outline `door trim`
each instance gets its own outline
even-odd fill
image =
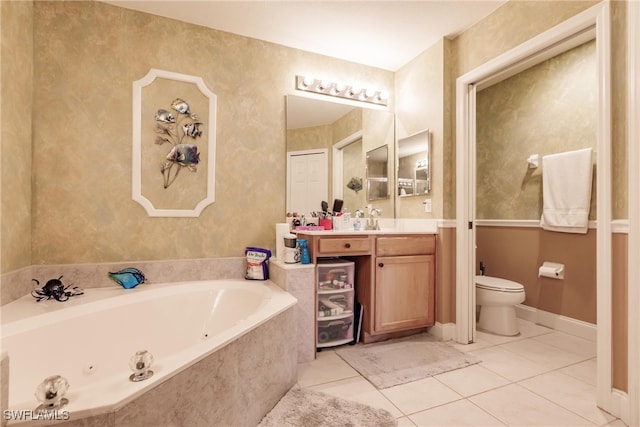
[[[363,131],[359,130],[333,145],[332,152],[332,165],[333,173],[332,177],[333,181],[332,189],[333,199],[343,199],[343,174],[344,170],[343,166],[343,149],[347,146],[361,139],[363,135]]]
[[[638,336],[638,325],[640,325],[640,262],[640,211],[640,124],[634,118],[640,117],[640,2],[630,0],[627,4],[627,15],[628,105],[628,214],[629,218],[628,243],[628,276],[627,280],[628,292],[628,404],[628,411],[626,419],[622,417],[627,425],[640,425],[640,370],[640,340]]]

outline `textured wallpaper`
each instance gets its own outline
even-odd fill
[[[593,1],[511,1],[454,39],[442,41],[442,54],[428,50],[406,66],[394,73],[96,2],[1,2],[2,44],[2,66],[2,272],[34,264],[238,256],[246,245],[274,246],[273,224],[282,220],[285,208],[285,94],[292,93],[295,74],[306,74],[338,81],[353,80],[390,90],[390,110],[394,111],[396,94],[405,100],[397,108],[399,137],[440,121],[442,134],[434,133],[434,165],[434,217],[452,218],[455,211],[455,78],[492,58],[597,3]],[[201,77],[218,96],[216,203],[206,208],[199,218],[149,218],[143,208],[131,199],[132,82],[144,76],[152,67]],[[614,217],[626,218],[625,78],[624,45],[624,2],[612,2],[614,106]],[[428,106],[412,104],[412,90],[427,95]],[[393,209],[393,202],[382,209],[385,214]],[[23,94],[33,92],[33,103]],[[442,110],[443,117],[431,114]]]
[[[32,155],[31,140],[32,81],[33,59],[32,15],[33,5],[29,2],[13,2],[1,1],[0,6],[0,73],[1,95],[0,99],[1,119],[1,180],[2,184],[1,195],[2,200],[0,216],[1,220],[1,273],[31,265],[31,159]]]
[[[448,122],[449,138],[445,142],[445,152],[452,154],[446,158],[445,168],[449,174],[450,191],[446,193],[445,208],[455,218],[455,170],[456,166],[455,147],[455,79],[528,40],[579,13],[599,3],[599,1],[552,1],[518,0],[507,2],[491,14],[452,40],[450,46],[451,60],[447,65],[451,74],[449,84],[451,84],[447,103],[452,113]]]
[[[542,211],[542,168],[528,169],[527,158],[533,154],[545,155],[591,147],[596,150],[597,114],[597,94],[595,41],[591,41],[533,67],[477,93],[476,102],[476,160],[477,164],[476,191],[476,214],[478,219],[539,219]],[[590,218],[595,220],[595,173],[594,169]]]
[[[274,224],[282,221],[285,213],[285,170],[286,166],[285,95],[294,92],[295,74],[313,75],[338,81],[358,81],[393,91],[393,76],[391,72],[331,58],[96,2],[39,2],[33,4],[34,13],[33,200],[33,264],[100,262],[128,260],[184,259],[243,255],[245,246],[252,245],[275,249]],[[149,218],[142,207],[131,199],[132,82],[146,75],[151,67],[201,77],[218,98],[215,203],[205,208],[199,218]]]
[[[428,196],[396,197],[396,215],[400,218],[444,218],[445,189],[444,176],[444,138],[446,125],[444,108],[445,102],[445,69],[446,53],[444,47],[449,42],[443,39],[427,49],[414,59],[403,67],[396,73],[397,127],[397,138],[403,138],[426,129],[431,132],[431,176],[432,182],[431,191]],[[431,199],[432,205],[432,213],[425,213],[423,202],[427,197]]]

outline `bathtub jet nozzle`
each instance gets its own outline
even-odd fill
[[[145,380],[149,378],[153,375],[153,371],[149,369],[154,360],[152,354],[146,350],[142,350],[136,352],[130,359],[129,363],[129,367],[134,371],[129,377],[130,381],[137,382]]]

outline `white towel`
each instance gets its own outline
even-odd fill
[[[542,161],[543,169],[543,210],[541,220],[541,227],[547,230],[574,233],[586,233],[588,228],[588,220],[591,198],[592,176],[592,148],[579,150],[544,156]]]

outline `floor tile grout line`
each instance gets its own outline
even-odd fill
[[[437,378],[437,376],[431,376],[443,385],[460,396],[460,398],[422,410],[410,413],[406,413],[395,404],[379,389],[372,384],[373,387],[384,400],[397,410],[400,415],[395,419],[406,418],[411,424],[417,424],[410,417],[416,414],[456,402],[465,400],[496,419],[498,421],[508,426],[505,422],[495,415],[481,407],[470,399],[484,393],[514,384],[575,415],[580,417],[589,423],[594,423],[570,409],[550,400],[536,392],[527,388],[519,383],[553,372],[557,372],[579,381],[590,386],[593,386],[583,379],[560,371],[566,368],[584,363],[596,358],[593,356],[585,356],[582,354],[575,353],[547,342],[535,339],[537,337],[550,334],[559,331],[551,330],[520,338],[499,343],[491,342],[485,339],[483,343],[487,345],[474,350],[468,350],[469,354],[480,350],[498,347],[513,354],[515,354],[548,370],[532,376],[516,380],[509,379],[485,366],[479,365],[501,378],[505,379],[508,383],[479,392],[468,396],[464,396]],[[586,358],[558,367],[547,367],[535,360],[530,359],[520,353],[501,347],[506,344],[527,340],[532,339],[537,344],[547,345],[577,356]],[[348,379],[361,378],[370,383],[363,375],[356,371],[357,374],[335,380],[322,382],[317,384],[310,384],[304,387],[297,383],[295,384],[302,388],[306,388],[336,383]],[[346,363],[348,363],[336,353],[336,355]]]
[[[351,375],[349,376],[322,382],[310,384],[308,384],[304,386],[300,385],[300,383],[298,380],[297,384],[299,384],[301,388],[306,388],[325,385],[338,382],[349,379],[357,378],[363,376],[358,373],[357,375]]]
[[[580,363],[593,357],[594,356],[586,356],[571,352],[561,348],[542,342],[538,341],[535,343],[546,345],[557,348],[562,351],[571,355],[578,357],[585,357],[585,359],[582,359],[557,368],[555,367],[549,369],[553,370],[558,369],[564,367],[569,366],[576,363]],[[524,353],[507,348],[503,346],[511,343],[505,343],[497,346],[504,350],[523,358],[529,361],[537,364],[543,367],[547,367],[543,364],[540,364],[540,362],[530,357],[527,357],[526,353]]]
[[[489,388],[479,392],[466,396],[462,395],[456,390],[452,388],[445,383],[441,381],[435,376],[433,378],[437,380],[443,385],[460,395],[465,399],[476,396],[480,394],[498,389],[514,383],[515,382],[487,368],[483,368],[489,370],[491,373],[496,375],[508,381],[508,383]]]
[[[575,415],[581,418],[595,426],[599,425],[590,420],[579,413],[574,411],[574,410],[563,405],[557,402],[552,400],[545,396],[534,390],[530,389],[522,384],[516,383],[517,385],[530,392],[563,409],[570,412]],[[597,405],[594,406],[598,409]]]
[[[509,427],[509,425],[506,421],[501,419],[498,415],[492,413],[488,410],[480,406],[471,400],[472,399],[467,398],[466,400],[470,403],[475,406],[479,409],[488,414],[500,422],[505,426]]]
[[[575,362],[568,365],[559,367],[533,376],[515,381],[513,381],[508,378],[504,377],[498,373],[493,371],[489,367],[484,367],[497,375],[510,381],[510,384],[515,384],[525,389],[554,404],[559,407],[576,415],[588,422],[594,424],[591,420],[584,418],[582,415],[578,414],[571,409],[563,406],[556,402],[552,401],[536,392],[518,383],[525,381],[553,372],[559,371],[568,367],[582,363],[595,358],[593,357],[587,357],[586,359]],[[567,351],[566,349],[535,339],[536,336],[547,335],[557,331],[552,330],[552,331],[542,334],[525,338],[526,339],[532,339],[539,343],[549,345],[569,353],[575,354],[581,357],[581,355]],[[530,361],[537,363],[537,362],[509,349],[503,347],[503,350],[516,354]],[[511,342],[522,341],[521,339],[494,345],[489,347],[500,347]],[[592,385],[580,379],[564,373],[560,372],[560,373],[582,382],[585,384]],[[499,418],[492,414],[490,415],[502,422]],[[468,396],[467,398],[471,403],[475,403],[468,398],[473,396]],[[478,393],[475,395],[482,394],[483,393]]]

